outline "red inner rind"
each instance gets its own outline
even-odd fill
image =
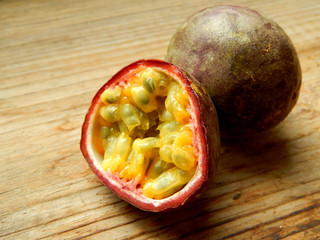
[[[172,64],[159,60],[140,60],[125,67],[112,77],[108,82],[104,84],[96,94],[86,115],[82,130],[82,135],[80,144],[81,150],[90,167],[102,182],[121,198],[127,201],[133,205],[143,210],[157,212],[177,207],[196,196],[208,181],[216,169],[220,143],[219,136],[217,116],[213,105],[209,97],[199,83],[190,76],[180,70]],[[145,197],[138,191],[134,191],[129,187],[115,175],[98,168],[91,150],[92,145],[91,140],[90,124],[93,124],[95,113],[100,102],[100,97],[105,89],[115,84],[119,81],[129,81],[131,73],[135,74],[136,70],[141,67],[154,67],[166,72],[171,76],[178,80],[185,88],[188,93],[190,102],[192,107],[192,114],[193,118],[192,122],[194,129],[194,136],[196,136],[196,149],[198,149],[198,163],[197,170],[194,177],[190,181],[183,189],[169,197],[160,200],[156,200]]]

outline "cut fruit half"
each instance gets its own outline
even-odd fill
[[[193,78],[172,64],[158,60],[140,60],[122,69],[107,82],[97,93],[93,99],[82,128],[81,150],[89,165],[100,180],[122,199],[143,210],[157,212],[178,207],[182,205],[199,194],[216,170],[220,144],[217,115],[210,98],[201,85]]]

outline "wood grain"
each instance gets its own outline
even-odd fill
[[[303,83],[298,103],[290,115],[278,126],[256,137],[239,141],[222,141],[220,166],[214,182],[203,196],[184,208],[174,212],[155,214],[140,211],[113,195],[93,174],[80,153],[79,144],[81,125],[93,95],[105,81],[120,69],[133,61],[143,58],[155,58],[164,59],[168,43],[177,26],[189,15],[205,7],[225,3],[225,1],[191,0],[136,1],[122,0],[116,1],[90,0],[43,1],[1,0],[0,5],[0,157],[0,239],[80,239],[267,239],[320,239],[320,17],[320,1],[286,0],[254,1],[244,0],[227,2],[253,8],[278,22],[292,39],[300,58],[303,74]]]

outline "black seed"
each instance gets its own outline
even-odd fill
[[[148,92],[153,93],[155,91],[156,87],[155,82],[152,78],[147,77],[143,79],[143,86]]]

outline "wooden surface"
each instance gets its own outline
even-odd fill
[[[36,239],[40,238],[73,239],[86,237],[90,239],[308,239],[320,239],[320,36],[320,4],[319,0],[279,1],[275,0],[263,1],[229,1],[230,4],[237,4],[253,8],[272,18],[283,27],[292,40],[300,57],[303,74],[303,83],[298,103],[288,118],[277,127],[252,139],[222,143],[220,165],[215,181],[204,195],[186,208],[175,212],[155,214],[140,211],[113,195],[92,173],[79,150],[80,129],[86,112],[93,96],[103,83],[117,71],[131,62],[143,58],[155,58],[164,59],[168,43],[175,29],[187,16],[205,7],[226,2],[201,0],[193,1],[172,0],[152,1],[136,0],[132,1],[116,0],[109,1],[95,0],[86,1],[80,0],[29,0],[1,0],[0,5],[0,199],[0,236],[4,239]]]

